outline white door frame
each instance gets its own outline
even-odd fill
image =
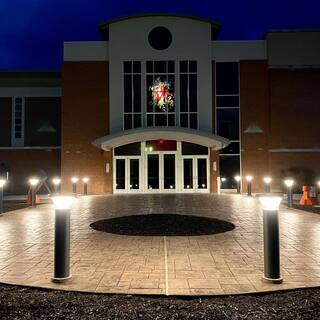
[[[141,161],[141,156],[117,156],[115,157],[114,158],[114,166],[115,170],[113,170],[113,189],[114,193],[138,193],[142,191],[142,182],[143,184],[141,170],[142,166]],[[131,189],[130,186],[130,161],[131,159],[135,159],[139,160],[139,189]],[[125,188],[123,189],[116,189],[116,160],[121,160],[121,159],[125,160]]]
[[[210,172],[209,167],[209,156],[203,155],[182,155],[181,158],[181,186],[182,192],[193,193],[191,192],[204,193],[208,193],[210,189],[209,186],[210,177],[209,176]],[[193,182],[193,188],[185,189],[184,188],[184,159],[192,159],[192,163],[193,177],[192,176]],[[207,179],[206,188],[199,188],[198,185],[198,159],[206,159],[207,177]]]
[[[177,151],[152,151],[148,152],[145,152],[145,180],[146,192],[151,193],[176,193],[179,188],[178,189],[179,180],[178,182],[177,157]],[[159,189],[149,189],[148,186],[148,156],[151,155],[158,155],[159,157]],[[164,156],[167,155],[175,155],[175,188],[171,189],[165,189],[164,186]]]

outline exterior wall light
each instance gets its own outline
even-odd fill
[[[266,176],[268,177],[265,177],[263,178],[265,190],[266,193],[270,193],[270,186],[272,179],[273,178]]]
[[[71,278],[70,271],[70,215],[71,207],[73,203],[75,198],[72,196],[55,196],[51,198],[53,202],[55,209],[55,231],[54,254],[54,274],[52,280],[54,282],[62,282],[67,280]]]
[[[56,194],[60,192],[61,179],[59,178],[54,178],[53,177],[52,182],[54,186],[54,193],[56,193]]]
[[[252,183],[253,177],[251,175],[247,175],[246,177],[247,185],[247,195],[250,196],[252,195]]]
[[[31,187],[31,206],[34,207],[36,206],[36,188],[39,182],[39,179],[37,178],[30,178],[29,181],[29,183]]]
[[[3,190],[5,183],[6,185],[6,180],[4,179],[0,179],[0,214],[3,213]]]
[[[77,183],[79,179],[79,178],[74,176],[74,177],[71,178],[72,186],[72,192],[75,196],[77,193]]]
[[[237,184],[237,193],[240,194],[241,192],[241,176],[239,175],[235,176],[234,178]]]
[[[88,183],[90,179],[88,177],[85,177],[82,179],[84,190],[83,192],[85,196],[86,195],[88,194]]]
[[[286,184],[287,190],[287,206],[290,208],[292,208],[293,204],[293,198],[292,187],[294,183],[294,180],[292,179],[288,179],[284,180],[284,182],[285,186]]]
[[[280,203],[282,199],[280,196],[261,196],[259,198],[263,211],[263,228],[264,250],[264,272],[263,279],[269,282],[276,283],[281,283],[282,281],[280,269],[280,247],[279,224],[279,214],[278,212]]]

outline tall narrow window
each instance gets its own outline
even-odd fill
[[[180,126],[189,128],[198,129],[198,102],[197,65],[197,61],[180,61]]]
[[[146,73],[147,103],[146,121],[148,126],[175,126],[175,99],[174,95],[175,89],[175,66],[174,61],[146,61]]]
[[[236,188],[236,184],[234,180],[234,176],[240,174],[240,102],[239,91],[239,67],[237,62],[223,62],[219,63],[216,63],[216,117],[217,121],[216,126],[216,133],[230,140],[232,142],[220,152],[220,176],[226,179],[220,187],[224,189]]]
[[[124,93],[123,100],[123,121],[124,125],[123,126],[124,130],[140,127],[142,126],[142,110],[141,106],[142,102],[141,95],[141,61],[125,61],[123,65],[123,71],[124,75],[123,82]]]
[[[23,146],[24,144],[24,98],[20,97],[16,97],[13,99],[13,103],[12,130],[12,145],[15,146]]]

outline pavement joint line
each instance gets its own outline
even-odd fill
[[[167,244],[167,240],[165,235],[164,237],[164,253],[165,269],[165,293],[168,297],[169,293],[169,289],[168,276],[168,259]]]

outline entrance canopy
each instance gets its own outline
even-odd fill
[[[141,141],[156,140],[171,140],[182,141],[201,145],[212,149],[213,150],[219,150],[225,147],[230,143],[229,140],[211,133],[192,129],[175,127],[151,127],[149,128],[137,128],[123,131],[105,136],[97,139],[92,142],[94,145],[106,151],[109,151],[114,148],[124,145]]]

